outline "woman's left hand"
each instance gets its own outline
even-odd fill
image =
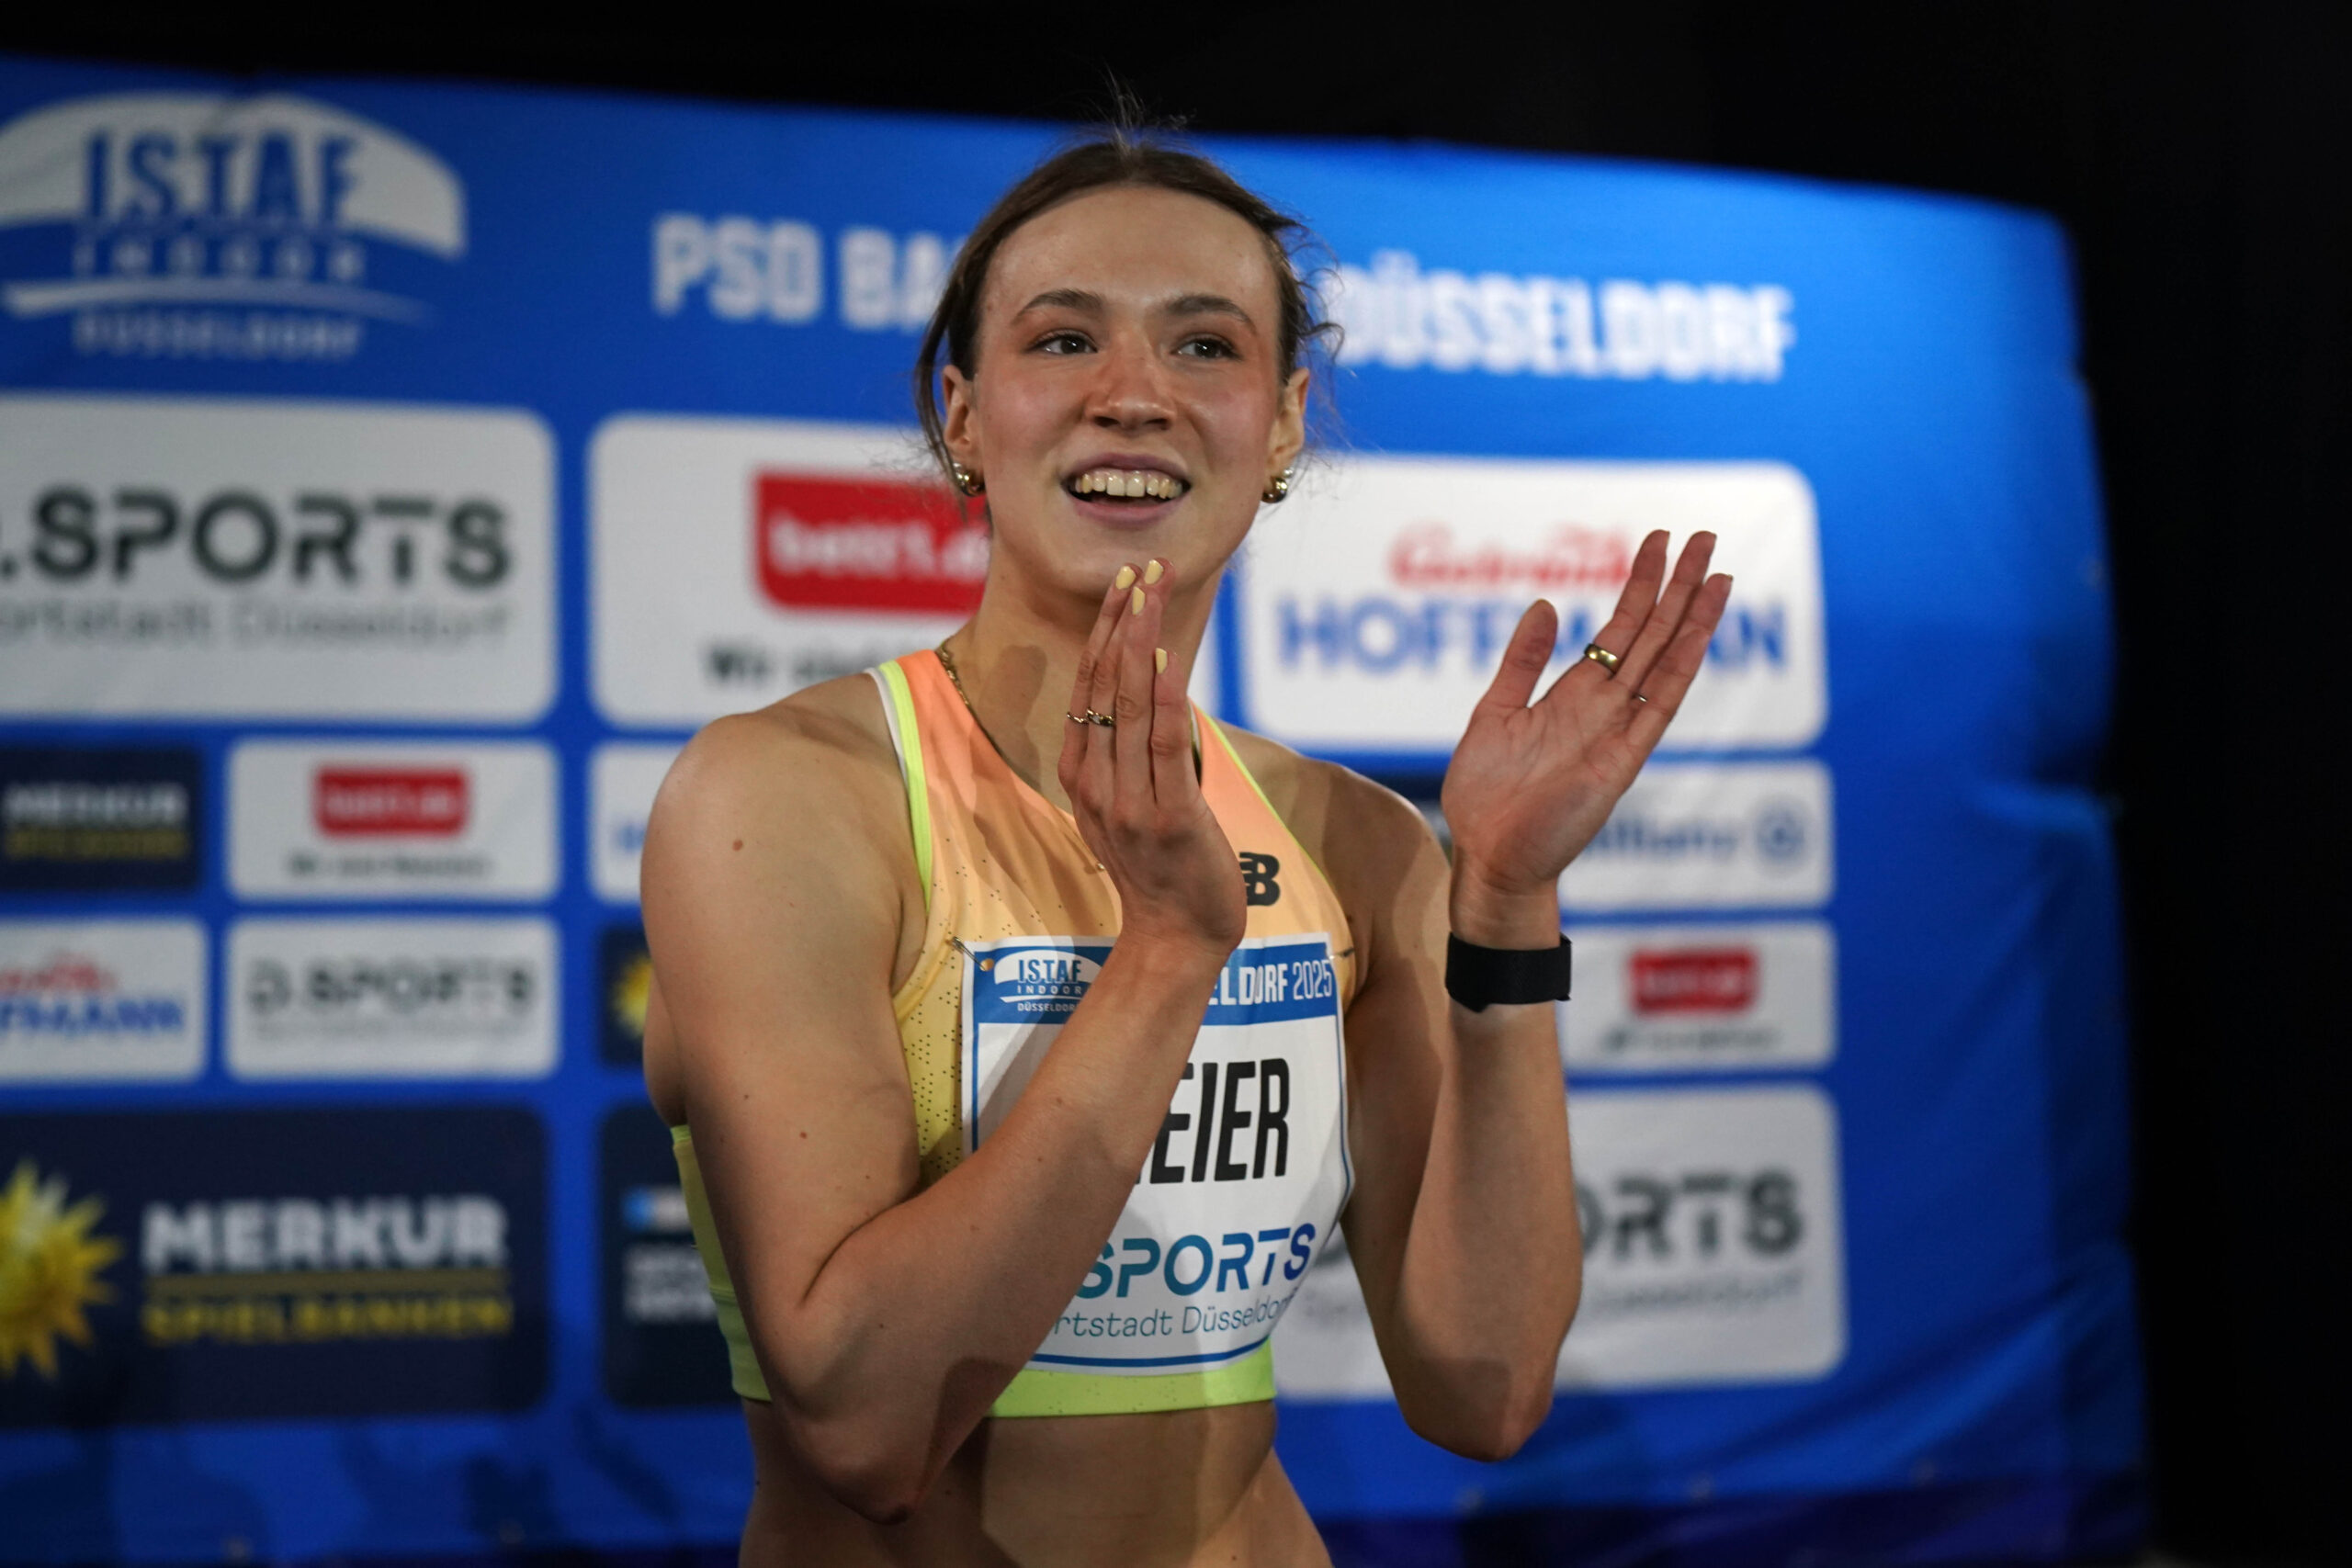
[[[1597,833],[1658,742],[1700,669],[1732,587],[1728,575],[1705,575],[1716,539],[1703,531],[1690,539],[1663,590],[1668,536],[1657,530],[1643,541],[1614,613],[1593,641],[1621,660],[1613,674],[1597,659],[1578,659],[1531,705],[1530,698],[1549,664],[1557,633],[1557,612],[1541,600],[1521,616],[1492,683],[1477,705],[1445,776],[1441,801],[1453,834],[1456,895],[1510,900],[1550,891],[1568,864]]]

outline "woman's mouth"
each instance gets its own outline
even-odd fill
[[[1146,506],[1178,500],[1190,489],[1186,481],[1171,474],[1155,469],[1095,468],[1071,476],[1063,485],[1068,493],[1085,501],[1120,502]]]

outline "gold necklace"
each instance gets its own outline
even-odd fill
[[[993,750],[1010,766],[1010,761],[978,714],[961,678],[957,665],[944,638],[933,649],[953,686],[978,728]]]
[[[978,713],[961,679],[959,671],[954,657],[948,649],[945,638],[934,649],[951,683],[977,724],[980,721]],[[987,728],[981,725],[984,735]]]

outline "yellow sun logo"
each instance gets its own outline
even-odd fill
[[[86,1197],[67,1207],[65,1179],[56,1175],[42,1182],[31,1159],[22,1160],[0,1197],[0,1380],[13,1379],[21,1357],[52,1382],[58,1373],[56,1341],[61,1337],[87,1348],[95,1342],[83,1308],[113,1300],[114,1292],[97,1276],[122,1253],[122,1245],[113,1238],[87,1234],[105,1210],[97,1197]]]
[[[606,1001],[615,1020],[620,1023],[631,1038],[641,1041],[644,1034],[652,976],[650,956],[640,953],[633,956],[620,966],[610,986]]]

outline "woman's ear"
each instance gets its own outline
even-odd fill
[[[976,379],[950,363],[941,372],[944,399],[943,404],[942,434],[952,458],[977,471],[985,472],[974,423]]]
[[[1306,446],[1306,410],[1311,372],[1304,366],[1294,370],[1282,388],[1270,437],[1268,478],[1290,470]]]

